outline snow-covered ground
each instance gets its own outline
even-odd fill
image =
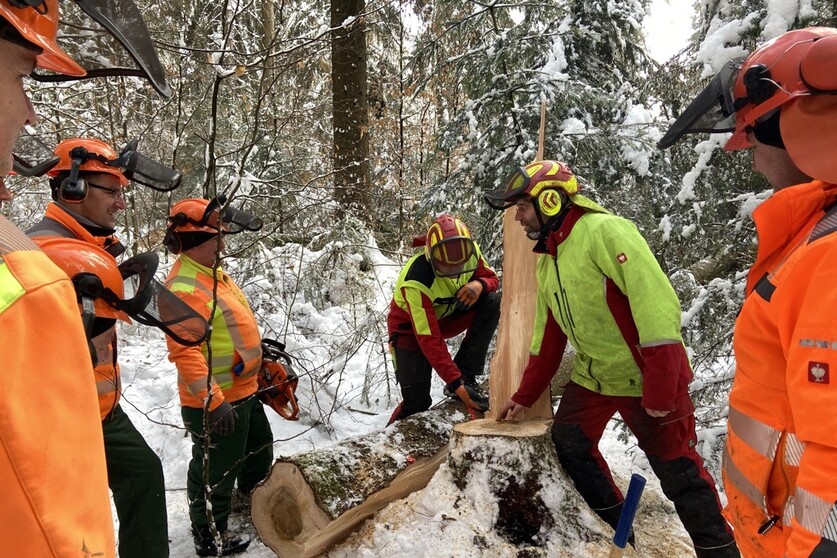
[[[268,410],[274,436],[276,456],[286,456],[333,444],[342,439],[384,428],[395,403],[387,394],[399,394],[393,378],[373,371],[386,370],[385,338],[369,339],[357,334],[357,330],[376,331],[363,323],[383,317],[400,264],[386,259],[373,247],[357,248],[357,258],[372,262],[372,270],[354,279],[368,282],[370,298],[365,305],[367,316],[361,316],[343,306],[315,307],[302,292],[315,292],[309,287],[291,292],[290,278],[313,272],[304,266],[320,260],[317,254],[291,259],[292,247],[269,253],[260,275],[241,282],[251,300],[255,300],[256,314],[267,330],[287,342],[290,349],[303,358],[299,394],[300,421],[290,422]],[[389,506],[328,554],[331,558],[368,557],[472,557],[517,556],[517,550],[490,533],[490,516],[479,502],[462,499],[444,464],[426,489]],[[124,393],[121,405],[164,464],[172,558],[194,557],[185,490],[186,473],[192,443],[182,426],[174,366],[167,359],[164,340],[158,331],[135,325],[121,325],[119,359],[122,369]],[[663,497],[642,453],[632,444],[619,440],[615,429],[609,429],[601,446],[623,490],[632,472],[639,472],[649,479],[636,527],[639,551],[628,551],[625,556],[684,557],[693,555],[672,506]],[[582,504],[577,517],[589,530],[589,536],[567,540],[550,538],[546,556],[604,557],[609,553],[602,541],[610,537],[609,530]],[[256,539],[244,557],[274,557],[272,551]],[[356,349],[336,359],[334,346],[343,347],[362,337]],[[323,288],[338,290],[345,277],[337,272]],[[442,382],[436,377],[432,394],[434,401],[442,400]],[[235,272],[237,263],[229,260],[224,266]],[[272,297],[282,304],[258,303]],[[374,372],[375,380],[370,387],[368,377]],[[351,261],[351,250],[341,247]],[[327,380],[311,381],[314,375]]]

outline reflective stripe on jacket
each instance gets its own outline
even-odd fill
[[[759,238],[758,256],[748,275],[746,298],[734,330],[734,348],[737,368],[730,397],[730,412],[722,475],[729,504],[724,512],[735,529],[736,540],[745,558],[837,556],[837,412],[837,377],[831,377],[831,365],[837,375],[837,233],[837,186],[816,181],[778,191],[755,210],[753,215]]]
[[[468,281],[479,280],[483,285],[485,293],[498,290],[499,280],[496,274],[486,263],[476,242],[476,253],[473,257],[479,260],[474,271],[451,277],[437,277],[433,271],[432,266],[423,251],[413,255],[403,267],[396,282],[387,322],[390,339],[395,335],[413,335],[421,351],[446,384],[461,378],[461,373],[450,355],[440,323],[456,312],[458,300],[455,295]]]
[[[100,237],[92,235],[71,215],[53,201],[47,207],[44,219],[33,227],[27,230],[27,235],[34,240],[36,244],[52,237],[75,238],[105,249],[119,243],[114,236]],[[99,401],[100,416],[102,421],[109,415],[119,402],[121,395],[121,380],[119,367],[117,361],[117,340],[115,335],[107,355],[100,355],[98,364],[93,371],[93,375],[96,385]]]
[[[91,362],[74,290],[68,278],[20,231],[0,215],[0,337],[4,364],[3,396],[0,400],[0,484],[3,488],[3,503],[0,507],[0,539],[10,555],[82,558],[86,556],[114,557],[115,547],[102,430],[93,383],[89,381]]]
[[[545,388],[557,369],[567,339],[576,350],[571,380],[592,391],[605,395],[643,397],[642,405],[647,409],[673,410],[678,396],[687,393],[692,374],[681,338],[681,308],[677,296],[644,239],[632,222],[609,213],[599,207],[572,207],[558,230],[551,233],[537,264],[538,294],[529,362],[514,401],[531,406]]]
[[[183,347],[167,336],[170,361],[174,362],[178,370],[178,381],[181,404],[188,407],[203,408],[209,393],[207,387],[208,365],[211,347],[212,392],[211,411],[225,400],[232,402],[245,398],[257,391],[257,374],[262,362],[261,339],[255,318],[243,293],[231,278],[219,268],[217,272],[217,300],[212,299],[215,288],[212,269],[199,264],[185,255],[181,255],[175,263],[166,280],[166,286],[209,322],[211,329],[209,342],[197,347]]]

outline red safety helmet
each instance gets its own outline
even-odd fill
[[[53,262],[67,274],[73,282],[81,305],[84,298],[92,300],[96,317],[116,319],[131,323],[129,315],[115,306],[124,299],[124,281],[114,257],[97,246],[76,238],[52,237],[38,237],[34,240]]]
[[[38,67],[71,76],[86,76],[86,71],[65,52],[59,46],[56,41],[59,17],[58,0],[43,0],[39,6],[33,6],[31,2],[8,0],[0,0],[0,17],[14,27],[23,39],[42,50],[36,57],[36,63]],[[12,42],[17,42],[13,38],[9,37]],[[4,33],[3,38],[7,38]]]
[[[455,276],[474,271],[477,267],[476,247],[472,239],[470,231],[462,221],[447,213],[443,213],[436,218],[427,231],[425,243],[425,255],[430,262],[436,275],[440,277]]]

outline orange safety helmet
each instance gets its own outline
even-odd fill
[[[752,130],[758,137],[762,132],[780,136],[778,146],[784,147],[797,167],[810,177],[837,183],[837,162],[832,153],[837,137],[837,76],[833,69],[833,62],[837,57],[837,28],[812,27],[789,31],[761,45],[747,57],[728,62],[708,85],[690,104],[670,127],[658,144],[661,149],[671,146],[687,133],[707,133],[734,132],[723,149],[736,150],[752,146],[746,135]],[[778,131],[774,128],[778,119]]]
[[[124,298],[124,286],[123,279],[115,259],[105,251],[97,246],[76,238],[52,237],[37,237],[35,241],[51,260],[69,276],[72,281],[81,305],[84,298],[92,299],[96,318],[118,319],[130,323],[132,319],[123,311],[114,306]]]
[[[42,0],[38,6],[38,2],[15,0],[0,0],[0,17],[10,24],[26,41],[42,50],[35,60],[38,67],[71,76],[86,76],[86,71],[65,52],[59,46],[56,41],[59,17],[58,0]]]
[[[837,92],[837,74],[834,70],[833,62],[837,53],[837,29],[821,27],[811,27],[787,32],[761,45],[744,60],[735,78],[731,97],[735,105],[735,131],[725,146],[725,150],[735,150],[751,146],[746,133],[775,110],[803,96],[807,97],[818,92]]]
[[[60,158],[59,162],[47,172],[48,176],[55,177],[63,172],[71,172],[74,159],[81,160],[78,171],[83,172],[111,174],[119,179],[121,186],[126,186],[129,181],[122,171],[119,162],[120,157],[116,153],[113,148],[103,141],[95,138],[70,138],[62,141],[55,147],[54,154]]]
[[[214,234],[218,232],[219,212],[222,202],[218,203],[216,199],[210,208],[210,200],[199,198],[187,198],[176,203],[172,206],[169,215],[172,230],[176,232],[208,232]]]
[[[436,218],[427,231],[425,242],[425,255],[430,262],[436,275],[440,277],[456,276],[476,269],[478,262],[475,256],[476,248],[468,228],[461,220],[447,213],[443,213]]]

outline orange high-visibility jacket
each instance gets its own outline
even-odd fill
[[[734,347],[737,367],[729,402],[728,434],[723,466],[724,484],[729,503],[724,513],[734,527],[736,540],[744,558],[837,556],[837,360],[837,186],[816,181],[777,191],[753,213],[759,237],[758,256],[748,275],[746,299],[735,326]]]
[[[20,231],[0,215],[0,344],[3,348],[3,395],[0,399],[0,483],[3,501],[0,505],[0,541],[5,555],[30,558],[56,557],[85,558],[92,556],[114,557],[115,546],[101,424],[97,407],[95,390],[91,382],[79,381],[92,366],[73,286],[65,275]]]
[[[26,233],[37,243],[52,237],[76,238],[105,249],[119,242],[115,236],[94,236],[88,231],[70,214],[53,201],[47,207],[44,219]],[[110,346],[109,354],[99,356],[99,363],[93,370],[99,401],[100,415],[103,421],[118,403],[121,395],[121,380],[119,368],[117,361],[117,340],[115,336]]]
[[[175,363],[178,371],[178,382],[181,404],[188,407],[203,408],[208,398],[207,379],[210,367],[212,371],[212,396],[208,410],[213,410],[225,401],[234,402],[251,395],[258,390],[257,374],[262,364],[261,338],[255,318],[243,293],[231,278],[219,268],[213,277],[213,270],[198,263],[185,255],[181,255],[172,268],[164,284],[208,321],[211,327],[209,342],[195,347],[182,346],[167,336],[169,360]],[[212,300],[214,289],[217,294],[216,301]],[[217,278],[217,290],[214,284]]]

